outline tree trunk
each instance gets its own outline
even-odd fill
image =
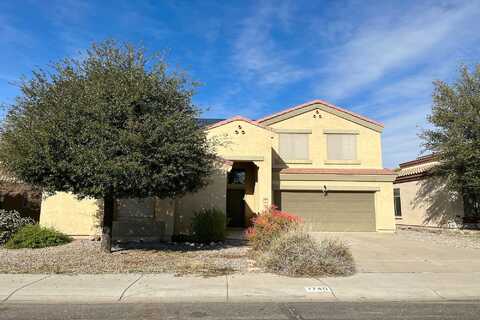
[[[104,196],[104,208],[102,228],[102,236],[101,247],[105,252],[110,253],[111,251],[112,233],[112,229],[114,209],[114,197],[110,195]]]

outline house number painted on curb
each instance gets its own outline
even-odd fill
[[[311,293],[330,293],[331,291],[329,287],[323,286],[315,286],[311,287],[305,287],[306,292]]]

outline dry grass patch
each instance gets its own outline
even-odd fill
[[[347,246],[342,241],[328,239],[318,242],[306,233],[298,231],[293,231],[273,240],[268,250],[258,253],[258,263],[267,271],[290,276],[344,276],[353,274],[355,271],[355,266],[352,254]]]

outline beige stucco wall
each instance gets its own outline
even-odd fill
[[[228,166],[217,169],[210,179],[210,185],[195,193],[188,194],[183,197],[172,200],[172,199],[147,198],[143,199],[118,199],[114,220],[145,219],[153,219],[158,222],[162,221],[166,224],[163,236],[164,240],[169,240],[174,233],[186,233],[190,232],[191,219],[196,211],[203,209],[217,208],[226,213],[226,177]],[[40,224],[51,227],[72,236],[88,236],[100,234],[100,222],[98,215],[101,208],[99,200],[85,199],[80,200],[70,193],[59,192],[52,196],[45,196],[41,207]]]
[[[393,182],[359,181],[350,181],[346,180],[340,181],[313,181],[289,180],[287,181],[274,181],[274,188],[279,190],[284,189],[311,190],[322,190],[317,188],[326,186],[327,190],[346,191],[371,191],[375,193],[376,230],[380,232],[391,232],[395,231],[395,224],[393,202]]]
[[[286,162],[287,166],[292,168],[299,167],[306,168],[310,167],[315,168],[382,168],[381,133],[351,121],[342,118],[322,110],[313,110],[281,121],[270,125],[271,128],[292,130],[299,129],[309,129],[312,131],[309,137],[309,151],[311,163],[304,163]],[[347,130],[358,131],[357,142],[357,157],[361,164],[327,164],[327,135],[323,130]],[[274,151],[278,154],[278,139],[273,144]],[[319,119],[318,115],[322,116]]]
[[[76,236],[87,236],[99,234],[98,212],[99,208],[99,202],[94,199],[86,199],[80,200],[71,194],[63,192],[59,192],[51,196],[44,195],[41,206],[40,224],[47,227],[52,227],[66,234]]]
[[[433,227],[456,227],[455,221],[459,217],[463,216],[463,202],[455,196],[444,190],[444,183],[437,181],[431,181],[423,179],[418,181],[412,181],[394,184],[394,188],[399,188],[401,201],[402,217],[396,219],[396,223],[400,225],[424,226]]]
[[[226,185],[227,181],[226,176],[227,172],[227,168],[217,170],[212,176],[210,184],[198,192],[189,194],[175,200],[175,214],[173,228],[170,235],[174,233],[177,234],[188,234],[191,230],[191,220],[195,212],[204,209],[217,208],[226,214]]]
[[[248,205],[256,212],[261,212],[265,206],[268,206],[272,201],[272,144],[277,142],[277,134],[269,130],[249,123],[244,121],[237,120],[218,127],[214,127],[208,131],[209,138],[219,141],[222,144],[217,144],[215,150],[218,155],[228,160],[239,161],[252,161],[258,168],[258,179],[255,188],[255,193],[253,199],[249,199]]]

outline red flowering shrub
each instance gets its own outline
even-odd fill
[[[276,206],[271,206],[252,219],[253,226],[246,230],[246,237],[254,250],[261,251],[268,247],[272,240],[289,231],[298,227],[303,222],[301,218],[292,214],[278,210]]]

